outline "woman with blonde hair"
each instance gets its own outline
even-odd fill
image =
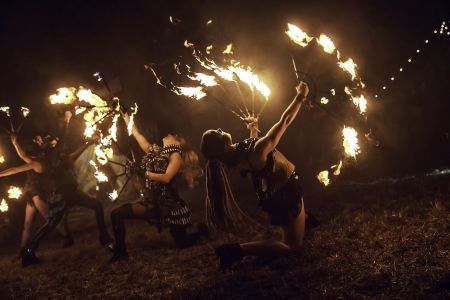
[[[201,151],[207,160],[206,171],[206,209],[208,226],[223,231],[237,231],[244,226],[248,218],[240,209],[234,198],[228,176],[228,168],[241,167],[251,172],[254,188],[259,200],[261,208],[270,216],[271,224],[279,226],[283,229],[283,241],[267,240],[243,243],[225,244],[215,249],[223,272],[231,268],[233,263],[241,260],[245,255],[266,256],[286,255],[297,252],[302,247],[305,225],[305,212],[299,176],[295,171],[295,166],[280,152],[276,148],[285,131],[296,117],[309,92],[308,86],[302,82],[296,88],[298,93],[279,119],[264,136],[258,138],[257,118],[247,118],[247,127],[250,131],[250,138],[238,143],[233,143],[231,135],[219,129],[206,131],[202,136]]]
[[[115,237],[114,254],[111,261],[123,260],[128,258],[125,242],[125,219],[143,219],[158,227],[160,231],[164,228],[168,228],[178,248],[185,248],[191,246],[201,235],[207,234],[206,227],[193,233],[187,233],[187,229],[191,224],[191,213],[184,200],[180,198],[173,184],[174,178],[180,173],[191,189],[195,187],[197,178],[204,174],[198,163],[198,155],[190,149],[184,138],[176,134],[167,134],[162,140],[162,146],[150,143],[139,131],[133,123],[132,132],[135,139],[145,154],[140,165],[135,169],[141,177],[141,198],[134,202],[125,204],[111,211],[111,219]],[[123,114],[124,120],[128,127],[130,120],[128,114]]]

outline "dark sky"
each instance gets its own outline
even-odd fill
[[[47,130],[55,124],[59,112],[47,104],[47,98],[57,87],[83,85],[94,90],[102,88],[92,77],[92,73],[101,70],[110,79],[120,80],[121,89],[118,94],[126,105],[136,101],[140,106],[138,121],[142,128],[149,128],[151,122],[156,122],[160,128],[175,128],[189,137],[194,147],[198,147],[200,136],[205,129],[220,127],[231,132],[239,139],[245,136],[245,129],[239,121],[212,100],[197,102],[178,97],[156,85],[143,65],[150,62],[163,62],[187,53],[181,44],[186,38],[204,46],[210,43],[223,46],[232,41],[236,49],[236,58],[253,68],[272,88],[273,95],[260,121],[262,130],[267,130],[277,119],[294,94],[295,79],[290,60],[291,52],[301,61],[303,54],[291,48],[283,32],[287,22],[297,23],[313,35],[325,32],[331,36],[341,51],[355,60],[369,92],[377,90],[420,46],[423,50],[408,68],[369,110],[368,123],[382,144],[379,148],[365,144],[357,163],[346,170],[341,178],[362,179],[417,172],[449,164],[449,108],[448,83],[450,50],[449,37],[436,36],[431,33],[443,20],[450,21],[450,1],[205,1],[2,1],[0,5],[0,57],[1,61],[0,86],[0,100],[2,104],[25,105],[32,109],[32,113],[23,130],[24,135]],[[279,146],[297,165],[301,172],[311,179],[318,171],[330,166],[338,159],[336,147],[339,134],[335,123],[316,109],[309,109],[302,112]],[[168,22],[170,14],[183,21],[175,27]],[[2,149],[9,149],[8,138],[3,138]],[[311,67],[312,74],[323,62],[316,62]],[[205,21],[214,19],[213,26],[206,28]],[[8,122],[2,115],[1,124],[8,126]],[[424,39],[430,39],[430,44],[424,47]]]

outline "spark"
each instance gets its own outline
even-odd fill
[[[8,198],[11,199],[18,199],[20,198],[22,194],[22,190],[18,187],[14,186],[11,186],[8,191]]]
[[[286,31],[285,32],[293,42],[301,46],[302,47],[306,47],[313,38],[308,36],[308,34],[306,33],[298,27],[292,24],[288,23],[288,30]]]
[[[4,200],[6,199],[2,199],[1,203],[0,204],[0,211],[3,212],[7,212],[8,210],[8,205],[6,201]]]
[[[212,20],[208,20],[206,23],[206,25],[209,25],[213,23],[213,21]]]
[[[330,92],[334,97],[336,94],[336,93],[335,89],[331,89]]]
[[[210,45],[206,47],[206,53],[209,54],[210,54],[213,48],[213,47],[214,46]]]

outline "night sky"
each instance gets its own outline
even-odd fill
[[[368,122],[381,146],[365,145],[357,163],[344,170],[341,180],[368,180],[383,176],[397,176],[425,171],[449,165],[450,142],[448,81],[449,75],[450,37],[432,34],[443,20],[449,21],[450,1],[200,1],[3,1],[0,5],[1,68],[0,93],[1,105],[29,106],[33,112],[22,131],[22,138],[49,131],[57,122],[62,111],[48,105],[48,96],[61,86],[84,86],[101,93],[102,87],[91,75],[101,70],[117,91],[116,95],[127,105],[137,102],[140,107],[137,123],[148,137],[158,138],[151,129],[155,123],[162,133],[168,128],[173,128],[187,136],[197,150],[201,134],[206,129],[219,127],[233,133],[236,139],[245,138],[246,130],[240,121],[212,100],[196,101],[177,96],[154,83],[154,78],[144,68],[144,64],[172,62],[187,54],[182,42],[187,39],[199,45],[213,44],[221,46],[234,42],[236,58],[253,69],[272,89],[272,96],[260,121],[260,127],[264,132],[276,121],[293,96],[296,82],[290,59],[291,52],[300,61],[305,58],[290,45],[284,33],[287,21],[296,24],[314,36],[324,31],[331,37],[341,52],[355,60],[369,94],[379,93],[379,87],[387,82],[388,90],[374,103],[369,105]],[[307,182],[314,186],[316,173],[336,162],[338,156],[335,149],[340,142],[338,125],[315,108],[302,111],[278,147],[295,163]],[[8,137],[2,137],[1,150],[14,161]],[[391,85],[388,78],[402,66],[408,67]],[[311,74],[324,65],[319,56],[310,67]],[[171,15],[181,20],[175,27],[168,22]],[[0,121],[4,127],[10,126],[3,114]],[[210,27],[204,26],[208,19],[214,20]],[[413,63],[407,65],[406,61],[412,55]],[[414,54],[417,48],[423,49],[419,55]],[[425,46],[424,39],[431,42]]]

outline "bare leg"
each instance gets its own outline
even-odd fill
[[[21,245],[20,243],[21,248],[22,248],[26,246],[30,239],[31,228],[36,214],[36,207],[29,203],[26,204],[25,212],[25,216],[24,225],[21,238]]]
[[[304,234],[305,228],[305,211],[304,206],[302,200],[302,209],[300,213],[292,222],[287,225],[282,227],[283,233],[283,241],[269,240],[259,241],[244,243],[240,245],[243,251],[244,255],[263,256],[272,256],[292,254],[298,252],[301,248],[303,241]]]

